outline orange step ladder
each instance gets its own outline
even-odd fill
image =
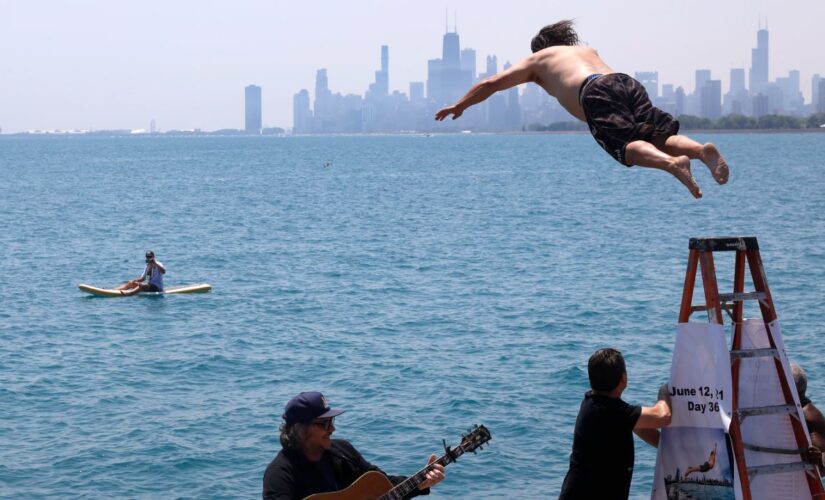
[[[825,493],[816,467],[804,461],[804,452],[810,444],[796,405],[770,326],[777,318],[764,270],[756,237],[721,237],[717,238],[691,238],[689,242],[689,255],[678,323],[687,323],[692,313],[706,311],[709,323],[723,325],[723,311],[727,313],[734,327],[731,351],[732,395],[732,415],[729,430],[743,497],[746,500],[752,499],[750,479],[757,475],[786,472],[790,470],[804,470],[812,498],[825,498]],[[776,453],[799,454],[800,462],[763,465],[749,468],[746,463],[741,424],[743,419],[787,413],[798,448],[791,450],[772,450]],[[738,408],[740,359],[757,357],[773,357],[785,404],[751,408]],[[742,349],[742,326],[745,301],[758,301],[770,346],[766,349]],[[713,252],[735,252],[735,264],[732,293],[719,293],[713,257]],[[697,271],[700,267],[706,304],[694,306],[692,302]],[[746,262],[750,271],[754,291],[745,292]]]

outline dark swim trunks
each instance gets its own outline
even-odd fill
[[[626,144],[638,140],[650,142],[662,142],[669,137],[678,133],[679,123],[669,114],[653,106],[644,87],[641,83],[627,75],[618,73],[603,75],[592,75],[585,80],[580,88],[579,99],[592,135],[602,148],[623,165],[630,166],[625,159]]]
[[[711,469],[709,462],[706,462],[700,466],[699,471],[702,472],[706,472]]]

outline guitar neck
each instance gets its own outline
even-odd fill
[[[427,473],[431,471],[434,465],[438,464],[446,467],[448,464],[453,462],[464,453],[463,448],[459,446],[445,454],[432,463],[428,465],[396,486],[378,499],[380,500],[400,500],[405,498],[411,493],[417,489],[419,485],[425,481]]]

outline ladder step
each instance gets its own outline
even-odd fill
[[[750,250],[759,250],[757,237],[748,237],[736,236],[734,237],[691,238],[689,240],[689,249],[703,251],[727,251]]]
[[[742,302],[748,300],[761,300],[766,298],[766,293],[762,292],[754,291],[755,292],[733,293],[720,293],[719,296],[720,301],[724,303],[727,302]]]
[[[746,417],[755,416],[759,416],[781,414],[796,414],[797,410],[796,406],[792,404],[786,405],[776,405],[759,407],[745,408],[741,408],[737,410],[740,421],[745,419]]]
[[[795,462],[783,464],[776,464],[757,466],[747,468],[750,479],[759,475],[782,473],[799,470],[804,470],[808,471],[813,470],[814,465],[804,462]]]
[[[753,445],[745,443],[743,444],[744,448],[752,451],[766,453],[774,454],[791,455],[799,455],[807,451],[807,448],[788,449],[780,448],[775,448]]]
[[[729,352],[732,360],[737,359],[747,358],[766,357],[772,357],[777,358],[779,357],[777,349],[771,348],[760,348],[756,349],[733,350]]]

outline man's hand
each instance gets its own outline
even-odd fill
[[[814,446],[810,446],[807,450],[805,454],[805,461],[812,464],[822,467],[823,465],[823,454],[820,449]]]
[[[458,118],[463,114],[463,110],[459,109],[458,106],[452,106],[443,108],[436,113],[435,118],[438,121],[442,121],[448,116],[452,114],[454,120]]]
[[[439,464],[435,464],[432,468],[426,475],[426,480],[417,487],[421,490],[424,490],[433,486],[440,482],[444,479],[445,475],[443,466]],[[433,464],[436,460],[436,455],[434,454],[430,456],[428,461],[428,465]]]

